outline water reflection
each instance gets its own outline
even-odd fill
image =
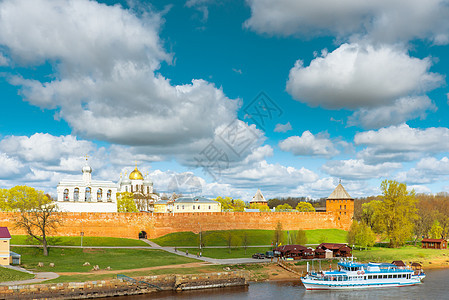
[[[357,300],[380,299],[449,299],[449,286],[448,282],[449,274],[449,269],[443,269],[439,270],[431,270],[427,272],[427,277],[424,283],[420,285],[408,287],[377,289],[340,291],[306,291],[300,281],[290,281],[268,282],[252,283],[247,287],[242,287],[179,292],[164,292],[147,295],[124,297],[113,297],[117,300],[123,300],[162,299],[166,300],[171,299],[266,299],[289,300],[297,299],[330,300],[357,299]]]

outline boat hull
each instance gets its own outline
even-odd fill
[[[379,282],[375,281],[371,282],[367,282],[366,280],[359,282],[354,281],[346,282],[322,282],[324,281],[305,279],[303,277],[302,282],[307,290],[339,290],[358,289],[381,288],[412,286],[418,284],[422,281],[418,280],[411,280],[400,282],[396,281],[388,282]]]

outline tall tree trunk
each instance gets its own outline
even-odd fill
[[[43,236],[42,245],[43,243],[43,254],[44,256],[48,256],[48,250],[47,241],[45,236]]]

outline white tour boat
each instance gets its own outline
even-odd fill
[[[307,263],[307,275],[301,278],[302,282],[307,290],[323,290],[356,289],[369,288],[390,287],[409,286],[419,284],[425,277],[425,273],[420,270],[416,271],[408,267],[400,268],[393,264],[387,263],[366,263],[368,264],[357,263],[352,260],[343,260],[338,263],[339,270],[335,270],[315,272],[309,272],[309,266]]]

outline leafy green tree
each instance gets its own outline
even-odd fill
[[[376,236],[375,234],[369,226],[362,222],[354,221],[353,222],[350,229],[350,230],[348,234],[348,243],[351,245],[355,245],[366,248],[369,247],[373,246],[376,240]]]
[[[221,203],[222,211],[226,211],[243,212],[245,208],[245,202],[239,199],[233,199],[230,197],[226,197],[224,198],[219,196],[215,199],[214,200]]]
[[[443,229],[440,225],[439,221],[437,220],[435,220],[428,234],[430,238],[437,239],[443,238],[442,237],[443,233]]]
[[[123,192],[117,194],[117,211],[120,212],[139,212],[133,197],[133,194],[129,192]]]
[[[296,207],[295,209],[300,212],[315,212],[315,209],[311,203],[307,202],[299,202]]]
[[[283,205],[278,205],[275,210],[276,212],[291,211],[292,209],[292,207],[288,204],[281,204]]]
[[[406,240],[412,236],[414,227],[414,222],[418,219],[415,194],[414,190],[408,192],[406,184],[391,180],[384,180],[381,185],[382,196],[382,200],[375,208],[375,224],[379,231],[385,232],[390,241],[390,247],[398,247],[404,244]]]
[[[249,205],[249,209],[257,209],[261,212],[267,212],[271,211],[269,207],[266,205],[261,204],[257,203],[252,203]]]
[[[56,228],[61,222],[56,213],[57,211],[57,206],[53,201],[50,196],[45,195],[43,191],[39,191],[27,186],[16,186],[8,190],[1,190],[2,206],[6,210],[20,212],[20,213],[15,222],[16,227],[25,230],[30,237],[37,240],[43,247],[43,255],[48,257],[48,249],[47,238],[48,234],[55,230]]]
[[[284,233],[282,224],[279,220],[276,225],[275,232],[274,230],[273,243],[274,245],[278,245],[284,241]]]
[[[307,238],[305,230],[298,230],[297,234],[296,235],[295,243],[298,244],[303,245],[307,244]]]

